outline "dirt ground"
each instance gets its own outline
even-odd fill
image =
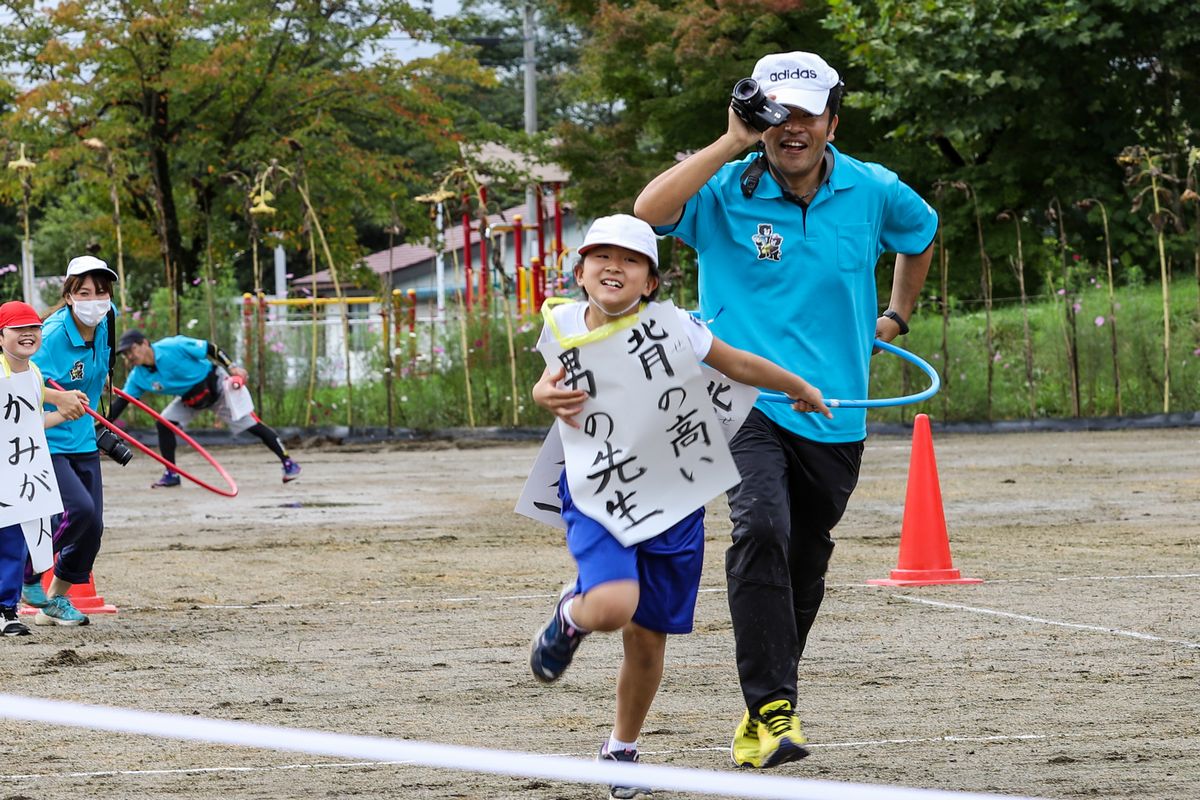
[[[96,571],[98,590],[121,610],[80,629],[36,628],[34,636],[0,641],[0,692],[278,725],[590,758],[610,728],[619,637],[593,635],[559,684],[542,687],[528,674],[528,644],[572,567],[559,533],[511,513],[536,445],[430,447],[316,447],[294,452],[305,468],[301,481],[284,486],[269,454],[257,445],[215,451],[241,483],[239,497],[227,500],[187,484],[176,490],[149,490],[158,470],[144,457],[124,468],[105,464],[108,532]],[[774,774],[842,781],[1064,798],[1192,799],[1200,782],[1200,459],[1200,428],[1105,433],[972,435],[934,433],[955,567],[982,584],[898,589],[864,585],[895,567],[910,448],[908,437],[871,437],[859,487],[839,529],[827,597],[801,668],[801,712],[814,755]],[[201,798],[368,797],[580,799],[606,796],[601,787],[387,764],[341,764],[333,759],[0,721],[0,798]],[[723,554],[730,530],[723,499],[710,505],[707,560],[694,634],[670,640],[666,679],[642,737],[643,758],[657,764],[727,770],[729,736],[741,713],[724,590]]]

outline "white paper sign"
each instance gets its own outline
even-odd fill
[[[252,394],[244,383],[240,383],[239,388],[235,389],[231,388],[231,379],[226,379],[224,396],[230,415],[230,420],[239,420],[252,413],[254,409]]]
[[[63,509],[44,430],[41,390],[32,370],[0,376],[0,525],[8,526],[61,513]]]
[[[558,497],[558,484],[565,462],[563,444],[556,425],[552,425],[536,458],[521,494],[514,509],[519,514],[561,529],[565,529],[565,524],[561,516],[561,502]]]
[[[627,546],[656,536],[741,480],[707,393],[705,377],[672,303],[647,304],[631,325],[618,323],[601,339],[595,330],[585,337],[543,343],[541,352],[549,365],[565,367],[564,385],[589,392],[578,419],[580,429],[556,422],[564,447],[567,478],[575,504]]]
[[[514,510],[519,514],[561,529],[566,528],[561,516],[561,505],[558,495],[558,483],[565,461],[562,442],[557,425],[552,425],[538,454]],[[702,363],[701,369],[715,416],[727,441],[739,430],[758,398],[759,390],[728,378],[718,371]]]
[[[43,518],[35,520],[22,522],[21,525],[34,573],[42,573],[49,569],[54,563],[52,535],[53,531],[50,518]]]

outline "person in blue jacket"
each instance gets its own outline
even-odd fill
[[[95,426],[90,417],[81,416],[45,431],[64,510],[53,530],[54,549],[58,554],[48,592],[43,589],[40,578],[27,563],[21,601],[39,609],[33,621],[38,625],[87,626],[89,618],[75,608],[66,594],[73,584],[87,583],[100,549],[104,529],[101,463]],[[60,303],[43,321],[41,349],[32,357],[46,381],[57,382],[65,391],[78,390],[87,395],[89,405],[96,409],[112,368],[111,330],[114,323],[111,299],[113,283],[117,276],[102,259],[87,255],[74,258],[68,263]],[[50,403],[46,404],[48,411],[58,410]]]
[[[302,468],[289,455],[280,437],[252,411],[238,412],[231,403],[231,383],[240,388],[248,377],[247,372],[234,364],[227,354],[212,342],[180,335],[165,338],[151,343],[142,331],[133,328],[121,335],[116,350],[131,368],[123,392],[136,399],[148,392],[177,396],[162,412],[163,417],[181,428],[203,410],[211,409],[235,434],[245,431],[257,437],[281,461],[283,482],[287,483],[299,477]],[[168,461],[175,463],[176,438],[172,430],[160,422],[156,422],[160,454]],[[168,468],[151,488],[179,486],[181,481],[178,473]],[[114,421],[124,410],[129,402],[118,396],[112,404],[108,418]]]
[[[761,133],[728,108],[726,130],[716,141],[652,179],[635,201],[635,213],[662,235],[670,235],[693,247],[698,254],[700,311],[716,336],[816,382],[832,398],[866,398],[874,339],[889,341],[904,333],[929,269],[938,222],[937,213],[892,170],[848,156],[833,146],[843,86],[837,71],[813,52],[767,54],[757,62],[751,76],[765,95],[787,111]],[[799,661],[824,594],[826,570],[834,547],[832,534],[857,483],[866,434],[866,409],[840,409],[829,419],[760,400],[732,441],[731,450],[743,481],[728,493],[733,542],[726,553],[726,577],[739,677],[746,710],[731,742],[731,758],[738,767],[769,768],[809,755],[797,714]],[[881,314],[876,289],[876,268],[882,253],[897,253],[888,305]]]

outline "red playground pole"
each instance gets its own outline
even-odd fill
[[[489,281],[489,268],[487,258],[487,207],[486,203],[487,193],[486,187],[481,186],[479,190],[479,199],[482,216],[479,225],[479,297],[482,308],[486,312],[489,307],[490,286]]]
[[[469,207],[469,196],[463,195],[464,211],[462,216],[464,265],[465,291],[464,301],[465,307],[468,311],[472,309],[472,282],[473,284],[471,245],[471,231]]]
[[[514,272],[518,277],[518,300],[517,305],[518,313],[524,312],[525,298],[525,292],[523,284],[519,279],[524,270],[522,256],[523,232],[523,216],[516,213],[513,218],[514,258]]]
[[[555,295],[565,283],[562,274],[563,249],[562,228],[562,210],[560,193],[562,184],[556,181],[553,185],[554,218],[555,236],[553,252],[554,258],[553,268],[556,274],[557,285],[555,287]]]

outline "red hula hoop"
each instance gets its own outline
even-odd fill
[[[214,486],[180,468],[126,433],[86,405],[84,410],[109,430],[161,464],[203,488],[221,496],[234,497],[238,494],[237,484],[225,469],[204,448],[182,429],[139,400],[113,386],[113,391],[120,397],[142,410],[180,436],[185,442],[214,467],[230,488],[226,489]],[[51,387],[61,391],[66,391],[53,380],[46,380]]]

